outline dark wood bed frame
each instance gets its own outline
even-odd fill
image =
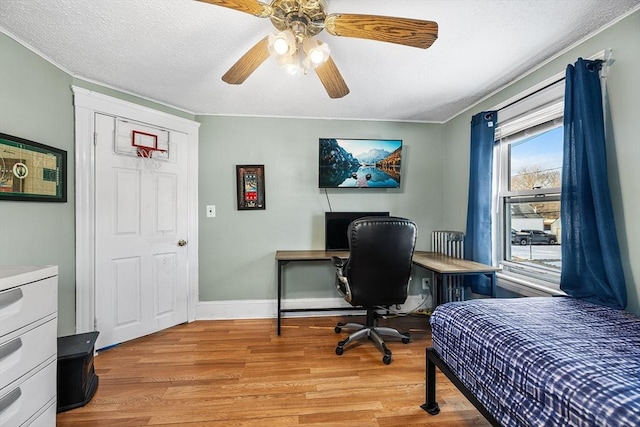
[[[497,421],[478,400],[475,396],[457,377],[449,368],[443,360],[439,356],[433,348],[427,348],[426,353],[426,383],[425,385],[426,393],[425,403],[420,407],[431,415],[437,415],[440,411],[439,405],[436,401],[436,376],[435,367],[437,366],[448,378],[493,426],[500,427],[500,425]]]

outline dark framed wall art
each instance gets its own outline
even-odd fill
[[[236,165],[237,195],[237,204],[238,210],[262,210],[266,209],[265,194],[265,184],[264,165]]]
[[[0,132],[0,200],[67,202],[66,182],[67,155],[65,151],[42,144],[6,134]]]

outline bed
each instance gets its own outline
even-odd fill
[[[436,398],[435,366],[440,368],[494,426],[640,426],[640,318],[628,312],[596,305],[568,297],[531,297],[508,299],[486,299],[447,303],[437,307],[431,317],[433,347],[427,350],[426,401],[422,408],[433,415],[440,411]]]

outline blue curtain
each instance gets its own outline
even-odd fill
[[[615,308],[624,309],[627,302],[626,289],[621,262],[608,181],[602,99],[599,71],[603,62],[580,59],[566,68],[564,126],[564,148],[561,196],[562,252],[561,289],[571,296]]]
[[[491,216],[492,184],[492,168],[494,141],[494,126],[497,120],[497,111],[486,111],[473,116],[471,123],[470,160],[469,189],[467,219],[464,247],[464,258],[485,264],[492,265]],[[480,276],[466,277],[465,286],[470,286],[473,292],[486,295],[493,295],[494,291],[491,286],[491,282],[488,277]]]

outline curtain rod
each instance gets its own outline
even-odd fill
[[[508,99],[502,103],[500,103],[490,110],[500,111],[518,102],[555,84],[565,80],[564,71],[563,71],[549,78],[530,88],[531,92],[523,96],[518,96]],[[608,49],[602,50],[594,54],[587,58],[589,60],[602,60],[604,65],[602,74],[603,78],[607,76],[608,67],[616,61],[612,57],[612,49]]]
[[[503,106],[497,109],[498,112],[513,105],[538,93],[556,84],[565,80],[565,77],[563,77],[549,83],[542,87],[537,89],[534,91]]]

